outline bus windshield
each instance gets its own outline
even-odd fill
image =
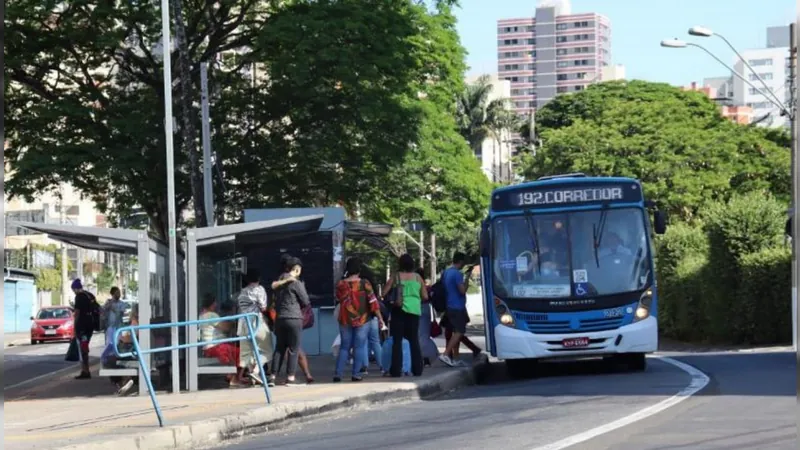
[[[642,209],[624,208],[549,214],[531,214],[499,218],[494,221],[493,268],[493,285],[495,294],[502,298],[576,298],[619,294],[643,289],[650,278],[650,254],[646,237],[645,217]]]

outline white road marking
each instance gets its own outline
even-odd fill
[[[586,431],[547,445],[537,447],[533,450],[561,450],[577,444],[582,443],[602,435],[650,417],[678,404],[684,401],[706,387],[710,380],[708,376],[694,367],[680,361],[665,356],[653,356],[653,357],[670,364],[682,370],[691,376],[691,383],[675,395],[665,400],[617,420]]]

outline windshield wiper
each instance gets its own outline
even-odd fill
[[[596,264],[598,268],[600,267],[599,258],[599,249],[601,242],[607,218],[608,205],[604,205],[601,210],[599,222],[598,224],[593,224],[593,235],[594,253]]]
[[[531,241],[532,250],[536,258],[537,264],[538,273],[541,274],[541,261],[539,249],[538,244],[538,233],[536,229],[534,221],[530,209],[525,209],[525,216],[526,220],[529,230],[529,237]]]

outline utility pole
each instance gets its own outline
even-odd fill
[[[536,156],[537,148],[536,150],[535,133],[535,114],[532,108],[529,113],[529,139],[532,156]]]
[[[66,244],[62,242],[61,245],[61,267],[62,289],[62,294],[61,305],[69,305],[68,297],[69,295],[68,282],[68,257]],[[65,225],[66,221],[66,215],[64,201],[64,188],[63,183],[59,185],[59,200],[60,222],[61,225]]]
[[[208,82],[207,68],[208,66],[206,62],[202,62],[200,66],[201,86],[202,126],[203,166],[204,200],[206,214],[208,226],[216,226],[213,198],[212,157],[210,138],[210,124]]]
[[[171,40],[169,0],[161,0],[162,37],[163,85],[164,92],[166,156],[168,235],[168,261],[170,322],[174,323],[178,322],[178,309],[177,251],[176,222],[175,185],[173,116],[172,105]],[[180,393],[179,350],[175,349],[171,351],[172,371],[172,393]],[[178,327],[171,327],[171,342],[175,345],[179,344]]]
[[[797,335],[798,319],[797,296],[798,287],[797,258],[800,253],[800,221],[798,217],[800,209],[800,182],[798,182],[798,161],[798,142],[800,142],[800,126],[798,126],[798,89],[800,85],[797,68],[798,49],[800,49],[800,38],[798,38],[797,28],[800,24],[800,11],[795,22],[789,26],[790,38],[789,72],[790,82],[790,102],[788,106],[791,124],[791,154],[792,186],[793,213],[792,228],[792,304],[793,326],[793,345],[796,352],[797,348]]]
[[[425,264],[424,243],[424,231],[420,231],[420,237],[419,244],[420,242],[419,251],[419,267],[424,269]]]
[[[430,266],[431,280],[432,284],[436,282],[437,270],[436,243],[436,237],[434,233],[431,233],[430,242],[431,265]]]

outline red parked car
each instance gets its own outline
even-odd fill
[[[64,306],[43,307],[38,313],[36,317],[30,318],[33,322],[31,328],[31,346],[40,342],[55,341],[68,341],[74,337],[74,312],[73,308]]]

